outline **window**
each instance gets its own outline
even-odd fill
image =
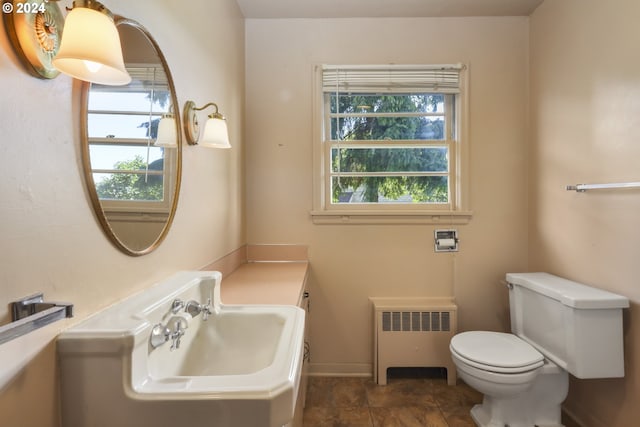
[[[374,215],[387,218],[412,216],[420,221],[433,220],[437,215],[468,216],[464,208],[462,128],[464,119],[463,66],[328,66],[317,67],[318,95],[316,117],[319,123],[315,151],[315,207],[312,213],[315,222],[338,220],[342,222],[365,216],[371,219]],[[404,222],[407,218],[397,218]]]
[[[88,101],[87,129],[92,172],[97,193],[102,205],[107,211],[168,212],[170,208],[172,183],[168,182],[173,174],[167,169],[174,163],[167,158],[176,155],[175,150],[154,146],[160,120],[163,114],[168,112],[171,101],[167,79],[162,68],[152,65],[128,67],[133,80],[128,86],[106,86],[92,83]]]

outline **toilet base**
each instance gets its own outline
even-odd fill
[[[505,397],[500,397],[484,395],[483,403],[474,406],[471,411],[471,416],[478,427],[530,427],[534,426],[543,427],[563,427],[561,420],[561,404],[566,397],[568,390],[568,373],[547,361],[529,389],[521,393]]]
[[[513,422],[506,424],[501,421],[492,420],[490,412],[484,404],[476,404],[471,410],[471,416],[473,420],[478,427],[530,427],[534,426],[539,427],[565,427],[555,416],[545,417],[546,419],[540,422],[529,423]]]

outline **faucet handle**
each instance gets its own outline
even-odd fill
[[[173,314],[175,314],[179,312],[185,305],[185,304],[182,300],[178,299],[175,299],[172,303],[170,310]]]
[[[170,349],[170,352],[174,350],[179,349],[181,343],[181,339],[182,337],[185,333],[185,328],[182,327],[182,323],[179,321],[175,323],[175,331],[172,333],[170,335],[172,342]]]
[[[211,298],[209,298],[206,304],[202,308],[203,321],[209,320],[208,319],[208,317],[212,314],[211,307]]]
[[[193,317],[197,316],[197,315],[202,313],[203,319],[205,322],[212,313],[211,308],[211,301],[210,297],[205,305],[201,304],[194,300],[188,301],[185,306],[185,311]]]

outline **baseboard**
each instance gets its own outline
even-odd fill
[[[591,409],[583,405],[576,405],[574,401],[567,399],[562,406],[563,421],[566,420],[566,427],[608,427],[613,424],[609,422],[605,422],[593,414],[589,409]],[[624,425],[619,423],[615,425]]]
[[[308,374],[311,376],[325,376],[348,377],[372,377],[373,368],[371,364],[348,364],[326,363],[310,363]]]
[[[563,423],[565,427],[582,427],[583,425],[578,419],[570,410],[563,406],[562,409],[562,423]]]

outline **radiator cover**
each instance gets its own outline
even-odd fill
[[[449,342],[457,331],[457,307],[452,298],[372,298],[374,317],[374,380],[381,385],[387,385],[387,369],[391,367],[442,367],[447,369],[447,381],[449,385],[456,385],[456,370],[450,355]]]

